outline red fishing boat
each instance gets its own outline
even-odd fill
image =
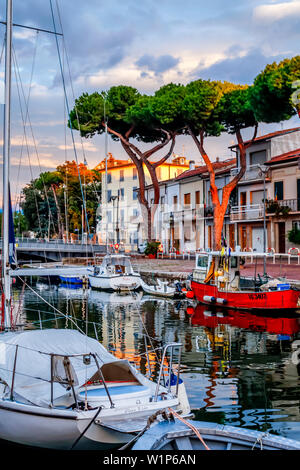
[[[196,299],[203,304],[216,305],[221,305],[228,308],[250,310],[265,310],[274,311],[293,310],[300,314],[300,291],[279,279],[263,278],[255,279],[245,278],[241,277],[240,267],[244,262],[246,257],[259,257],[268,256],[267,254],[251,253],[237,251],[233,252],[229,249],[223,249],[219,252],[205,252],[201,253],[196,256],[196,266],[192,273],[191,288]]]

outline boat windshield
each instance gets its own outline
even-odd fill
[[[197,265],[198,268],[207,268],[208,264],[208,256],[204,255],[205,256],[198,256]]]
[[[130,262],[128,257],[122,256],[109,256],[111,257],[106,257],[103,259],[103,263],[102,263],[104,267],[111,266],[121,266],[130,267]]]

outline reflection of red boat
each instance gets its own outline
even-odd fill
[[[202,303],[216,306],[221,305],[228,308],[251,310],[285,310],[289,309],[294,310],[300,310],[300,292],[289,285],[278,280],[265,281],[261,280],[260,285],[256,285],[252,280],[252,286],[250,280],[242,279],[240,275],[240,265],[245,256],[264,256],[259,254],[237,252],[228,254],[217,252],[210,252],[197,255],[196,260],[196,266],[193,272],[193,277],[191,283],[191,287],[197,300]],[[246,280],[249,284],[244,284]]]
[[[204,326],[210,328],[215,328],[219,325],[229,325],[244,329],[249,329],[253,331],[263,331],[272,334],[288,335],[290,336],[299,332],[300,328],[299,319],[295,317],[291,318],[268,317],[250,314],[249,312],[241,312],[229,309],[221,312],[216,309],[209,311],[206,306],[198,304],[195,308],[191,320],[192,325],[199,326]]]

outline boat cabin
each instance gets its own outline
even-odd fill
[[[204,252],[197,255],[195,268],[193,271],[193,280],[197,282],[213,285],[217,286],[219,291],[238,291],[244,288],[250,289],[249,281],[245,282],[245,278],[241,277],[241,266],[243,266],[247,257],[261,257],[268,256],[267,254],[259,253],[224,250],[225,251],[208,252]],[[254,283],[252,287],[255,287]]]
[[[133,271],[130,260],[128,256],[116,254],[117,255],[106,255],[103,259],[101,266],[94,266],[94,275],[106,275],[110,276],[119,275],[127,275],[132,273]]]

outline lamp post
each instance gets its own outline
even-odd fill
[[[111,200],[113,201],[113,234],[115,231],[115,200],[119,197],[117,196],[111,196]],[[113,236],[113,240],[115,243],[115,236]]]
[[[260,175],[263,176],[263,208],[264,206],[263,213],[263,243],[264,255],[263,259],[264,261],[264,276],[268,275],[267,274],[266,271],[266,255],[265,257],[266,249],[266,238],[267,240],[266,233],[266,177],[269,170],[270,169],[264,166],[258,165],[258,166],[260,170]]]
[[[174,219],[174,215],[172,211],[170,214],[170,243],[169,252],[171,252],[173,248],[173,235]]]

